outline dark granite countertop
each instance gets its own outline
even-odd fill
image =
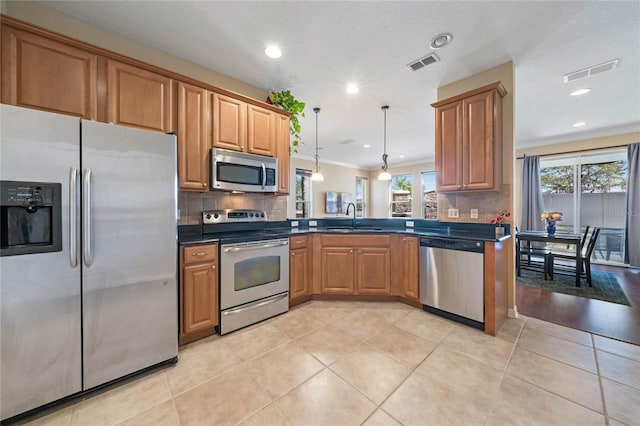
[[[291,220],[275,222],[266,222],[258,224],[236,224],[232,226],[212,225],[183,225],[178,228],[179,243],[183,245],[190,245],[212,243],[233,243],[280,238],[287,238],[291,236],[318,233],[344,235],[377,234],[396,234],[411,235],[421,237],[432,237],[470,240],[491,241],[495,242],[510,239],[509,226],[505,225],[506,233],[502,238],[496,238],[494,225],[484,224],[451,223],[414,219],[407,220],[414,223],[414,228],[406,228],[406,220],[391,219],[359,219],[353,228],[351,219],[318,219],[316,227],[309,226],[309,220],[296,220],[298,227],[291,227]]]

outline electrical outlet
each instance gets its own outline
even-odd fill
[[[448,210],[448,217],[451,218],[459,218],[459,209],[455,208],[451,208],[449,209]]]
[[[317,227],[317,221],[315,220],[310,220],[309,223],[309,227]]]
[[[470,218],[473,219],[477,219],[478,217],[478,209],[471,209],[470,212]]]
[[[406,221],[406,228],[414,228],[414,221]]]
[[[293,227],[294,228],[299,226],[299,221],[291,221],[291,227]]]

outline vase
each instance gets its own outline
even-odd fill
[[[555,235],[556,231],[556,225],[548,225],[547,227],[547,231],[548,235],[552,236]]]
[[[496,239],[500,239],[500,238],[504,237],[505,233],[505,228],[501,226],[495,228],[495,233]]]

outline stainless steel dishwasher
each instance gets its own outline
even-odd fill
[[[484,329],[484,241],[429,237],[420,237],[420,263],[419,268],[420,290],[420,298],[425,310],[477,328]]]

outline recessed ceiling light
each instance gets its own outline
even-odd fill
[[[370,144],[366,144],[362,146],[365,148],[369,148],[372,146]]]
[[[265,50],[265,54],[269,57],[275,59],[281,57],[282,53],[280,48],[278,46],[274,45],[269,45]]]
[[[581,127],[586,125],[586,122],[580,121],[582,122],[577,122],[573,124],[573,127]]]
[[[349,94],[354,94],[359,92],[359,88],[357,84],[355,83],[348,83],[346,87],[346,92]]]
[[[582,88],[584,89],[579,89],[574,91],[569,94],[572,96],[579,96],[587,93],[591,91],[591,89],[589,88]]]
[[[440,34],[433,38],[430,44],[430,47],[435,50],[442,48],[452,40],[452,35],[448,33],[442,33],[444,34]]]
[[[399,158],[405,158],[405,155],[401,154],[400,153]]]

